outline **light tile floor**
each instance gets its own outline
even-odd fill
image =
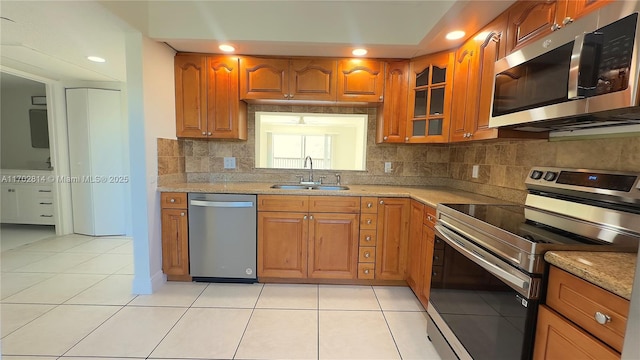
[[[103,359],[352,359],[440,359],[426,336],[426,313],[410,290],[404,287],[327,285],[167,283],[152,295],[131,295],[133,273],[131,240],[126,238],[95,238],[77,235],[52,237],[2,249],[1,257],[0,310],[2,360]],[[6,241],[3,235],[0,246]]]

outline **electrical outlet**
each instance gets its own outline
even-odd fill
[[[479,176],[479,165],[473,165],[472,170],[472,178],[478,178]]]
[[[224,157],[224,169],[235,169],[236,167],[236,158],[234,157]]]
[[[392,167],[392,163],[390,162],[385,162],[384,167],[384,172],[387,173],[391,173],[393,171]]]

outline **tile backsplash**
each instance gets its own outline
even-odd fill
[[[309,170],[303,169],[288,170],[255,168],[255,111],[265,111],[323,113],[355,113],[368,114],[367,159],[366,171],[340,171],[314,170],[315,177],[326,176],[326,183],[335,183],[335,174],[339,173],[344,184],[435,185],[441,185],[449,176],[449,148],[445,145],[413,145],[375,144],[376,108],[263,105],[250,104],[248,108],[248,141],[240,141],[184,140],[185,171],[189,182],[219,182],[224,181],[245,182],[249,181],[270,182],[297,182],[296,175],[306,175]],[[224,169],[223,158],[232,156],[236,158],[236,169]],[[389,173],[384,173],[384,162],[391,162],[393,171]]]
[[[248,141],[238,141],[183,139],[178,140],[158,139],[158,185],[179,182],[263,182],[284,183],[297,181],[296,175],[306,175],[307,169],[284,170],[255,168],[255,111],[263,111],[333,113],[368,113],[367,171],[337,171],[313,170],[316,176],[326,176],[326,183],[335,183],[335,173],[340,173],[343,184],[355,184],[445,186],[515,202],[523,204],[526,194],[524,180],[532,166],[550,166],[640,172],[640,136],[618,137],[604,139],[551,141],[543,140],[499,140],[454,144],[375,144],[376,108],[263,105],[250,104],[248,108]],[[223,157],[236,157],[236,169],[223,169]],[[479,166],[478,178],[471,178],[473,164]],[[384,162],[391,162],[393,171],[389,173],[384,172]]]

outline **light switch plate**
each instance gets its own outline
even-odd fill
[[[224,157],[224,169],[235,169],[236,167],[236,158],[234,157]]]

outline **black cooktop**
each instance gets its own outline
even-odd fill
[[[603,244],[601,242],[591,239],[537,222],[531,220],[526,217],[527,212],[536,210],[520,205],[471,204],[444,204],[446,206],[480,221],[484,222],[534,243],[575,245],[582,244]]]

